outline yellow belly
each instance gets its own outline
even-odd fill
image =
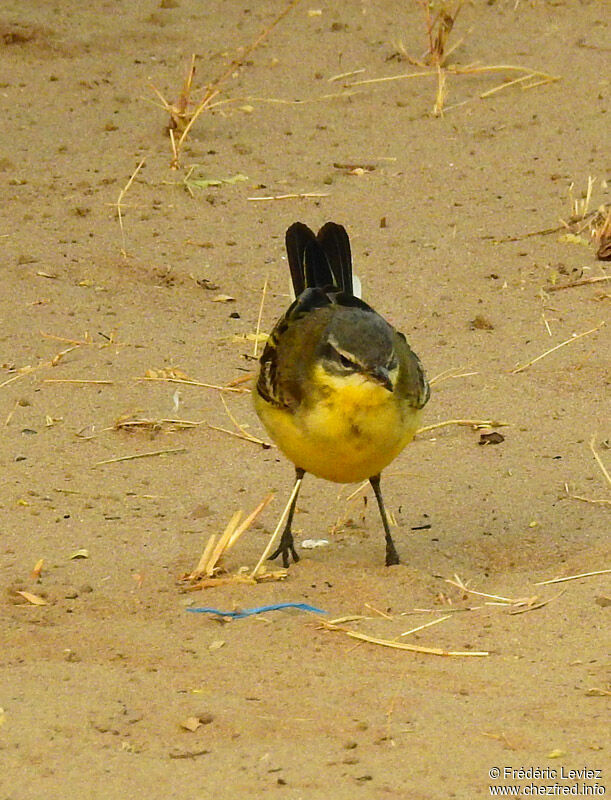
[[[315,375],[314,385],[320,388],[318,396],[310,404],[304,403],[294,412],[270,405],[255,393],[255,406],[258,414],[270,435],[284,454],[298,467],[321,478],[340,483],[358,482],[379,474],[403,449],[411,440],[419,426],[421,413],[381,386],[359,376],[352,378],[334,378],[325,373]]]

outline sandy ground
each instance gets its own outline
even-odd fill
[[[395,56],[399,48],[419,59],[427,48],[421,10],[412,2],[298,3],[224,84],[216,106],[197,120],[173,171],[164,114],[148,82],[175,101],[192,53],[196,54],[195,98],[284,9],[282,2],[21,2],[4,0],[0,12],[0,93],[4,123],[0,154],[2,286],[0,305],[1,549],[0,800],[97,798],[484,798],[492,785],[599,785],[611,790],[606,724],[609,686],[603,657],[610,592],[605,574],[541,587],[539,581],[609,568],[606,481],[588,442],[608,466],[608,331],[609,283],[586,230],[580,237],[526,234],[555,227],[571,213],[569,185],[577,199],[596,176],[590,208],[604,201],[608,174],[609,4],[596,0],[478,0],[462,8],[449,43],[462,41],[449,63],[520,66],[562,78],[524,91],[519,85],[479,98],[520,71],[448,74],[445,116],[434,117],[435,76],[348,87],[350,82],[423,70]],[[250,510],[271,490],[277,496],[224,562],[230,573],[256,563],[289,493],[293,470],[277,452],[202,425],[184,430],[118,430],[120,417],[189,420],[235,430],[216,389],[139,380],[149,370],[177,370],[202,383],[225,384],[254,371],[253,344],[263,284],[269,282],[261,327],[268,330],[288,303],[283,231],[297,218],[316,228],[330,218],[347,226],[366,299],[406,334],[431,377],[454,370],[434,385],[425,424],[459,419],[505,421],[503,443],[480,446],[480,431],[454,425],[423,433],[385,473],[384,486],[404,564],[385,569],[381,527],[374,507],[337,486],[306,478],[296,520],[297,538],[328,538],[330,546],[306,551],[283,582],[227,585],[188,594],[176,579],[195,566],[210,534],[221,532],[236,509]],[[300,611],[279,611],[229,622],[185,612],[192,605],[231,610],[278,602],[307,602],[325,610],[327,619],[360,614],[350,628],[385,640],[445,616],[449,619],[399,640],[412,645],[490,655],[437,657],[358,641]],[[226,394],[227,407],[243,427],[264,437],[247,394]],[[478,592],[509,599],[496,605],[447,583],[456,574]],[[141,160],[145,161],[122,200],[123,238],[116,213],[120,193]],[[511,372],[563,341],[591,331],[521,371]],[[504,774],[503,769],[543,769],[542,780]],[[248,198],[292,193],[325,196],[256,202]],[[161,450],[178,452],[102,464],[98,462]],[[552,293],[554,286],[594,276],[602,279]]]

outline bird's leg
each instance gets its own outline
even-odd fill
[[[386,566],[396,565],[400,563],[400,559],[395,547],[392,537],[382,495],[380,485],[380,476],[379,474],[368,479],[374,491],[377,501],[385,533],[386,547],[386,557],[385,562]]]
[[[306,472],[303,469],[296,467],[295,472],[296,475],[294,489],[296,489],[289,511],[287,519],[278,548],[269,556],[270,560],[274,559],[281,555],[283,565],[286,569],[290,563],[289,553],[295,563],[299,561],[299,556],[295,549],[292,531],[292,522],[297,502],[300,486]]]

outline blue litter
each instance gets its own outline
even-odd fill
[[[305,603],[288,602],[280,603],[236,611],[223,611],[218,609],[205,607],[187,608],[187,612],[212,614],[217,616],[226,617],[237,619],[271,611],[289,608],[294,608],[304,611],[323,614],[328,612]]]

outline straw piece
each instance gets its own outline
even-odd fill
[[[414,633],[429,627],[437,624],[451,618],[452,615],[449,614],[442,617],[435,619],[416,627],[404,632],[400,634],[399,638],[410,635]]]
[[[212,550],[209,560],[205,567],[205,575],[208,577],[212,576],[215,567],[227,548],[228,543],[233,535],[242,515],[242,510],[237,510],[232,517],[225,530]]]
[[[234,431],[218,426],[213,425],[209,423],[206,423],[207,427],[210,429],[219,431],[243,440],[261,445],[265,450],[276,446],[261,440],[259,440],[255,437]]]
[[[570,288],[572,288],[611,280],[611,275],[605,275],[603,276],[597,276],[579,279],[565,284],[551,286],[546,288],[545,291],[550,292],[554,292]]]
[[[207,574],[207,566],[210,560],[210,557],[217,541],[217,534],[212,534],[209,538],[197,566],[192,575],[194,577]],[[239,514],[240,512],[235,512]]]
[[[358,69],[342,73],[332,76],[327,79],[328,82],[334,82],[365,72],[365,68],[360,68]]]
[[[551,602],[557,599],[564,594],[565,589],[552,597],[538,602],[533,602],[514,608],[509,611],[509,615],[516,615],[525,613],[542,608]]]
[[[229,539],[226,548],[227,551],[233,547],[237,541],[264,509],[273,499],[275,495],[273,493],[269,493],[256,507],[236,528]]]
[[[255,196],[247,197],[247,201],[269,201],[291,199],[322,198],[327,197],[331,194],[329,193],[289,193],[275,196]]]
[[[263,564],[267,558],[273,547],[279,534],[280,530],[288,515],[289,509],[298,492],[302,482],[303,478],[299,477],[295,482],[293,489],[285,507],[279,519],[276,527],[255,567],[250,574],[251,579],[256,579],[259,572]]]
[[[564,346],[577,340],[600,330],[606,324],[604,320],[597,326],[587,331],[577,334],[562,342],[522,365],[511,370],[509,374],[516,374],[523,371],[545,357]]]
[[[551,579],[535,583],[534,585],[547,585],[570,581],[588,577],[607,574],[611,574],[611,569],[603,569],[579,574]]]
[[[573,499],[592,504],[607,505],[611,505],[611,499],[600,499],[590,498],[578,495],[572,494],[567,495]]]
[[[133,172],[125,186],[120,191],[117,201],[114,205],[117,210],[117,216],[119,221],[122,243],[121,253],[124,258],[127,258],[125,233],[124,228],[122,212],[124,198],[131,186],[138,173],[144,165],[146,158],[143,158]]]
[[[596,451],[594,445],[596,434],[594,434],[591,439],[589,443],[589,447],[601,470],[608,484],[611,485],[611,477],[600,457]]]
[[[508,426],[510,423],[492,420],[480,420],[454,419],[433,424],[419,428],[417,432],[419,434],[450,425],[454,425],[471,427],[475,429]]]
[[[108,385],[112,385],[114,382],[111,380],[80,379],[45,379],[41,382],[46,383],[60,383],[83,384]]]
[[[255,335],[254,341],[253,354],[253,358],[257,358],[258,354],[258,348],[261,323],[263,311],[266,295],[268,284],[268,276],[266,276],[264,283],[259,310]]]
[[[516,605],[522,603],[524,599],[513,599],[482,592],[471,589],[455,574],[454,579],[447,579],[444,581],[458,588],[467,593],[497,601],[499,601],[504,605]]]
[[[485,651],[448,651],[438,648],[431,648],[412,645],[402,642],[374,637],[330,623],[325,620],[320,620],[322,627],[336,631],[341,631],[351,638],[382,646],[414,652],[439,656],[462,657],[484,657],[489,656],[489,652]]]
[[[250,390],[246,389],[216,385],[189,379],[166,377],[150,376],[146,375],[141,377],[136,377],[135,380],[140,381],[154,381],[176,383],[196,386],[213,389],[223,392],[246,393],[250,393]]]
[[[113,463],[161,455],[178,453],[187,451],[185,447],[181,447],[179,448],[167,449],[135,454],[103,460],[95,463],[94,466],[98,466]]]
[[[532,77],[529,75],[524,75],[507,82],[506,82],[495,87],[479,95],[480,99],[484,99],[491,96],[496,93],[504,89],[525,81]]]
[[[255,436],[247,431],[237,420],[230,410],[222,394],[221,393],[220,398],[227,414],[232,422],[241,434],[240,438],[247,440],[260,445],[266,448],[270,448],[271,444]]]
[[[169,129],[173,153],[171,165],[173,169],[178,168],[181,149],[194,123],[203,112],[212,105],[212,101],[220,92],[219,87],[232,77],[259,45],[265,40],[281,21],[297,4],[301,0],[291,0],[288,4],[274,19],[268,27],[264,29],[254,41],[244,49],[239,57],[233,60],[221,75],[212,84],[208,86],[201,100],[188,119],[177,142],[171,127]],[[182,104],[184,108],[180,117],[180,122],[187,118],[186,109],[190,92],[192,76],[191,71],[184,84],[182,94]],[[171,113],[174,109],[153,86],[154,90],[161,100],[165,109]],[[192,61],[192,70],[194,63],[194,55]]]
[[[4,387],[17,380],[29,374],[37,368],[29,366],[26,368],[24,368],[15,375],[5,380],[4,382],[0,383],[0,388]]]
[[[216,534],[212,534],[209,538],[197,566],[193,572],[184,576],[181,580],[197,582],[186,589],[199,589],[224,583],[241,582],[256,583],[257,581],[239,572],[233,575],[221,576],[222,569],[220,565],[221,559],[235,544],[241,536],[251,525],[257,517],[275,496],[270,493],[249,513],[245,519],[241,521],[243,511],[239,510],[235,512],[220,537]],[[280,576],[272,575],[260,576],[259,580],[266,579],[270,580],[285,577],[285,572]]]

